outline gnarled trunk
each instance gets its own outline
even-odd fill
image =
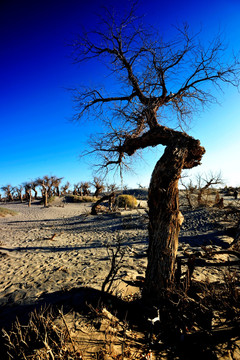
[[[190,168],[196,165],[204,152],[198,141],[188,137],[177,140],[167,146],[163,155],[156,165],[152,175],[149,190],[149,237],[148,260],[143,296],[156,300],[160,299],[162,293],[162,289],[166,289],[174,279],[175,267],[175,263],[178,247],[178,236],[183,218],[179,209],[179,199],[178,182],[183,168]]]

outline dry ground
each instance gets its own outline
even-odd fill
[[[8,328],[17,315],[24,322],[26,313],[45,304],[59,307],[63,306],[63,313],[57,317],[58,327],[69,333],[74,345],[69,342],[69,353],[75,349],[75,357],[64,357],[78,359],[76,353],[81,351],[82,359],[107,358],[107,353],[116,358],[125,352],[125,358],[141,358],[140,353],[146,352],[146,329],[141,328],[142,320],[146,317],[141,306],[138,310],[135,302],[131,308],[125,303],[140,297],[140,285],[146,269],[147,261],[146,255],[147,245],[147,217],[145,209],[141,209],[122,211],[115,214],[100,214],[96,216],[89,215],[91,204],[63,204],[59,202],[48,208],[44,208],[35,201],[29,209],[27,204],[13,203],[1,206],[17,211],[18,215],[0,218],[1,244],[0,253],[1,258],[0,269],[0,319],[1,327]],[[236,220],[228,209],[218,210],[199,208],[191,211],[183,206],[185,220],[181,232],[178,256],[184,260],[193,254],[201,254],[192,277],[198,282],[223,283],[226,278],[226,271],[239,275],[239,257],[225,252],[233,240],[233,234],[229,229]],[[105,297],[100,293],[101,287],[109,272],[111,264],[111,254],[116,251],[119,243],[125,251],[118,274],[113,285],[114,294],[119,297]],[[159,348],[153,351],[153,358],[170,358],[169,351],[173,354],[173,349]],[[240,358],[237,352],[225,347],[221,358]],[[51,351],[41,357],[51,360]],[[130,319],[137,316],[139,320],[138,324]],[[231,267],[221,266],[228,260]],[[146,206],[146,201],[141,201],[142,207]],[[159,347],[162,342],[157,340]],[[111,318],[111,314],[118,318]],[[231,203],[232,199],[226,200]]]

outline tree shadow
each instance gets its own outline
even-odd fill
[[[123,229],[123,226],[121,217],[109,216],[91,216],[86,217],[86,215],[80,215],[68,218],[47,219],[19,221],[15,220],[13,221],[9,221],[5,224],[12,225],[21,225],[21,223],[24,228],[24,224],[32,224],[38,226],[40,223],[42,228],[52,226],[56,226],[61,232],[61,230],[73,232],[82,231],[87,232],[99,230],[97,231],[104,231],[113,232],[118,231]],[[114,224],[112,223],[114,219]]]
[[[79,246],[60,246],[56,245],[48,246],[41,246],[11,247],[5,247],[1,246],[1,251],[5,252],[9,252],[9,253],[17,251],[18,252],[38,251],[45,252],[65,252],[77,250],[82,251],[80,250],[95,249],[101,249],[106,248],[107,244],[111,246],[111,248],[113,248],[118,247],[118,243],[114,242],[109,243],[103,242],[99,242],[98,238],[95,242],[93,239],[89,245]],[[147,239],[140,239],[136,241],[134,236],[131,242],[131,239],[126,239],[120,242],[122,247],[134,245],[147,245]],[[136,254],[136,257],[142,257],[141,253],[140,255]],[[49,242],[49,239],[45,239],[46,241],[48,240]]]
[[[199,234],[186,236],[180,236],[179,239],[179,243],[183,243],[188,244],[192,247],[199,247],[209,245],[209,244],[221,247],[221,248],[226,249],[229,247],[229,243],[221,239],[221,236],[228,235],[227,231],[225,230],[217,230],[209,232],[203,234]]]
[[[141,215],[137,214],[131,215],[131,218],[126,212],[126,215],[120,215],[116,213],[102,213],[104,214],[92,215],[80,214],[80,215],[67,218],[63,218],[31,220],[10,220],[5,224],[12,225],[22,225],[24,228],[24,224],[35,224],[38,226],[40,223],[42,228],[52,226],[56,226],[61,232],[61,230],[73,232],[82,231],[86,232],[95,231],[101,231],[114,232],[122,230],[133,229],[142,229],[147,226],[141,220]]]
[[[66,314],[72,311],[87,317],[91,311],[90,307],[96,309],[100,309],[104,307],[113,314],[121,321],[127,321],[131,328],[146,334],[145,338],[138,339],[138,343],[142,343],[142,346],[147,346],[160,355],[164,352],[168,359],[177,359],[184,360],[201,359],[205,357],[207,359],[217,359],[214,349],[218,344],[230,342],[232,337],[238,334],[228,333],[223,333],[217,336],[210,336],[208,332],[204,332],[201,334],[192,334],[183,336],[179,333],[175,332],[174,328],[168,330],[168,320],[169,314],[167,310],[171,311],[171,308],[165,310],[162,314],[162,323],[166,325],[166,333],[162,337],[160,342],[149,343],[149,333],[153,331],[158,336],[158,329],[153,329],[148,320],[154,317],[156,310],[141,299],[139,299],[129,302],[112,295],[104,293],[91,287],[80,287],[69,290],[43,294],[37,301],[30,304],[19,304],[7,305],[0,307],[0,323],[2,328],[9,332],[13,323],[17,317],[21,325],[28,324],[30,313],[35,310],[39,311],[42,309],[50,306],[53,310],[61,309],[62,313]],[[0,337],[0,347],[4,342],[3,338]]]

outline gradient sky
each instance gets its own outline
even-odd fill
[[[114,4],[120,13],[127,4],[126,0],[97,1],[79,0],[41,0],[23,1],[2,0],[0,5],[1,67],[0,96],[1,150],[0,161],[0,187],[9,184],[15,186],[45,175],[56,175],[73,184],[82,181],[91,180],[93,171],[88,158],[82,159],[78,157],[87,147],[88,134],[94,132],[100,124],[79,124],[71,122],[73,113],[71,94],[67,89],[79,85],[101,83],[104,79],[103,66],[98,64],[88,64],[74,65],[71,58],[71,48],[67,45],[76,38],[83,25],[86,29],[94,28],[98,14],[103,12],[101,5],[109,6]],[[239,164],[240,144],[240,95],[236,89],[224,86],[224,93],[219,95],[220,105],[214,105],[192,120],[190,134],[199,139],[207,151],[200,166],[189,174],[221,171],[227,185],[240,186],[240,168]],[[149,0],[139,2],[139,13],[145,14],[144,22],[155,26],[166,35],[172,32],[172,25],[188,22],[193,32],[202,29],[201,35],[205,42],[220,31],[229,47],[238,53],[240,49],[240,0],[167,1]],[[138,183],[148,186],[152,170],[162,151],[161,147],[152,151],[144,151],[144,160],[135,161],[135,174],[131,173],[125,176],[124,183],[134,188]],[[120,184],[119,177],[112,180]]]

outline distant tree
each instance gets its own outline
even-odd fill
[[[73,196],[74,195],[82,196],[83,194],[83,184],[84,183],[80,182],[76,184],[74,184]]]
[[[15,187],[15,190],[17,194],[18,199],[22,202],[23,202],[23,185],[18,185],[20,186]]]
[[[205,192],[210,188],[215,185],[222,185],[223,183],[221,172],[214,174],[211,172],[204,176],[200,174],[197,175],[197,179],[198,197],[198,205],[202,205],[202,199]]]
[[[42,178],[38,178],[36,181],[36,182],[40,187],[41,185],[42,196],[45,200],[46,205],[47,207],[47,199],[52,196],[60,196],[60,184],[63,178],[59,178],[55,176],[48,176],[46,175]]]
[[[99,197],[99,196],[103,191],[105,188],[103,181],[100,177],[94,177],[93,183],[91,184],[95,187],[95,191],[94,195],[95,197]]]
[[[199,165],[205,150],[197,140],[187,134],[183,129],[188,119],[206,104],[215,101],[212,86],[220,87],[223,82],[235,86],[239,86],[239,61],[235,58],[228,63],[226,61],[225,48],[219,36],[204,47],[200,42],[199,36],[191,36],[187,25],[177,29],[177,37],[171,41],[164,42],[162,37],[155,31],[145,30],[132,7],[129,13],[121,19],[108,14],[95,32],[81,35],[74,43],[74,59],[76,63],[96,59],[104,61],[117,83],[106,92],[102,87],[87,87],[75,90],[76,120],[86,117],[103,121],[106,130],[104,134],[95,135],[90,139],[91,149],[88,153],[96,152],[102,170],[112,170],[118,165],[122,174],[123,166],[127,166],[127,156],[131,156],[139,150],[149,147],[154,147],[161,144],[165,146],[165,151],[153,170],[148,194],[149,214],[149,238],[148,261],[143,294],[147,298],[157,300],[161,298],[163,291],[174,281],[175,263],[178,246],[178,236],[182,217],[179,210],[178,183],[183,169],[190,169]],[[174,114],[178,124],[178,130],[175,123],[171,129],[166,126],[166,119],[171,120]]]
[[[213,172],[209,172],[209,173],[205,175],[200,174],[196,174],[195,181],[193,179],[189,179],[187,183],[186,178],[187,177],[182,177],[181,180],[181,186],[185,189],[184,192],[186,198],[188,202],[188,204],[192,209],[194,206],[194,200],[196,197],[197,201],[197,205],[200,206],[207,203],[206,199],[204,197],[209,190],[211,188],[215,185],[219,185],[223,184],[223,180],[222,177],[221,172],[214,174]],[[220,197],[217,202],[217,197],[216,195],[215,202],[215,203],[220,202]],[[217,192],[218,196],[219,198],[219,192],[218,194]]]
[[[25,189],[25,198],[26,198],[28,202],[28,206],[31,207],[32,199],[32,182],[27,182],[23,184],[23,185]]]
[[[39,178],[36,180],[41,188],[42,196],[44,204],[44,207],[47,207],[48,205],[48,198],[51,196],[52,192],[51,186],[52,184],[51,179],[52,178],[46,175],[42,178]]]
[[[39,185],[37,181],[37,180],[31,182],[31,187],[35,194],[34,197],[36,201],[37,198],[37,193],[38,195],[37,189],[38,185]]]
[[[56,196],[60,196],[60,184],[63,178],[64,177],[59,178],[55,176],[52,176],[51,178],[51,182],[53,189],[53,194]]]
[[[190,179],[188,183],[184,182],[182,178],[180,182],[183,187],[184,187],[185,191],[185,196],[187,200],[188,204],[191,209],[194,207],[193,202],[192,196],[195,190],[196,190],[196,186],[194,185],[192,180]]]
[[[3,186],[2,185],[1,189],[4,193],[4,195],[7,201],[13,201],[13,197],[14,187],[12,185],[8,184],[9,185]]]
[[[55,178],[54,176],[44,176],[45,183],[47,187],[48,198],[54,196],[55,190],[54,184]]]
[[[82,183],[82,192],[83,196],[88,196],[90,193],[90,184],[89,182],[86,182]]]
[[[66,184],[61,187],[61,194],[64,195],[65,195],[70,187],[70,182],[66,182]]]

